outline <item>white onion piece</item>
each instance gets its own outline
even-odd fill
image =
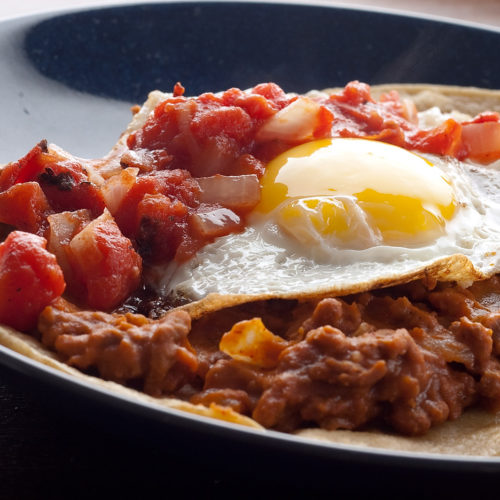
[[[114,219],[106,208],[103,213],[96,219],[95,219],[85,226],[83,230],[76,234],[71,241],[68,249],[71,253],[74,260],[79,268],[84,269],[87,267],[98,266],[104,258],[95,238],[95,228],[104,222],[111,222],[115,224]]]
[[[207,212],[192,214],[191,219],[191,227],[200,235],[207,238],[213,238],[228,234],[239,228],[240,224],[240,219],[238,215],[226,208],[218,208]]]
[[[196,178],[201,188],[200,201],[203,203],[216,203],[232,210],[250,210],[256,206],[260,200],[261,194],[259,181],[256,175],[253,174],[249,175],[230,176],[216,175],[209,177]]]
[[[130,167],[123,170],[117,175],[111,177],[104,185],[101,189],[106,205],[110,213],[114,215],[118,209],[125,196],[135,183],[139,169]]]
[[[92,219],[90,211],[86,209],[82,209],[74,212],[65,212],[53,214],[47,217],[49,223],[48,244],[48,250],[55,255],[59,264],[66,276],[69,271],[69,263],[66,253],[66,249],[73,237],[85,227]]]
[[[488,163],[497,159],[500,157],[500,123],[492,121],[484,121],[486,122],[462,124],[462,138],[469,151],[469,157],[478,161]]]
[[[53,214],[48,217],[49,227],[48,246],[50,252],[57,253],[53,251],[55,249],[68,244],[76,233],[82,230],[82,228],[92,220],[90,211],[86,209],[82,209],[74,212],[64,212]]]
[[[404,112],[404,117],[409,121],[415,125],[418,125],[418,111],[416,106],[413,100],[408,98],[402,98],[401,101],[403,106]]]
[[[279,111],[265,122],[257,132],[256,137],[256,141],[263,142],[272,140],[295,141],[308,139],[313,137],[313,133],[318,123],[319,112],[321,107],[320,104],[306,97],[300,97],[286,107]]]

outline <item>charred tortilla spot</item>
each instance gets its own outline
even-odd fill
[[[48,143],[46,139],[44,139],[38,143],[38,146],[43,153],[48,153]]]
[[[49,167],[46,167],[45,171],[39,177],[40,182],[46,183],[53,186],[57,187],[58,190],[63,191],[70,191],[75,187],[76,183],[71,173],[67,172],[60,172],[59,174],[55,174],[53,170]]]
[[[152,240],[157,229],[157,224],[152,218],[148,217],[142,217],[141,219],[139,232],[138,233],[137,243],[139,252],[142,257],[146,259],[152,254]]]

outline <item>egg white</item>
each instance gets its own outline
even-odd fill
[[[386,286],[411,279],[423,270],[432,269],[435,276],[442,279],[457,280],[466,286],[479,277],[487,277],[500,271],[500,196],[500,167],[496,165],[486,167],[442,157],[423,155],[435,165],[452,184],[458,205],[455,215],[447,224],[445,234],[430,244],[419,247],[408,247],[380,245],[361,250],[340,249],[318,246],[303,247],[293,238],[284,233],[273,220],[247,227],[242,233],[222,237],[200,250],[194,258],[181,265],[175,265],[155,284],[162,295],[180,295],[191,300],[198,300],[211,293],[226,295],[241,295],[265,297],[303,297],[364,290],[377,286]],[[446,258],[457,254],[465,256],[473,265],[469,270],[464,265],[452,266]]]

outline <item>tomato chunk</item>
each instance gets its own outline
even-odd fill
[[[462,126],[453,119],[449,119],[434,129],[428,130],[421,130],[413,136],[412,146],[421,151],[442,155],[447,155],[462,158],[464,155],[464,149],[462,141]]]
[[[72,267],[75,279],[69,291],[81,303],[92,308],[104,310],[111,310],[125,300],[139,284],[142,267],[142,259],[135,251],[130,240],[122,234],[109,212],[105,211],[101,216],[91,222],[71,240],[67,253],[68,259]]]
[[[15,183],[19,183],[31,181],[35,178],[38,168],[36,164],[36,158],[44,152],[47,152],[47,141],[44,140],[31,149],[24,157],[15,162],[12,162],[3,167],[0,173],[0,191],[4,191],[12,187]]]
[[[16,184],[5,191],[0,193],[0,222],[13,226],[17,229],[42,235],[47,225],[47,217],[52,211],[45,195],[37,182],[27,182],[20,184]]]
[[[105,206],[104,199],[99,188],[90,181],[88,173],[80,161],[55,147],[49,150],[46,141],[42,141],[21,159],[6,166],[0,173],[0,190],[4,191],[15,185],[30,182],[37,182],[43,191],[51,207],[56,211],[71,211],[81,209],[89,209],[96,216],[101,214]]]
[[[187,169],[194,177],[207,176],[218,174],[231,175],[258,173],[261,168],[257,160],[247,161],[254,143],[255,133],[263,122],[297,98],[287,96],[276,84],[264,84],[246,92],[236,89],[231,89],[219,94],[206,93],[194,98],[186,98],[176,93],[176,97],[169,98],[157,106],[142,128],[128,137],[127,145],[134,154],[124,154],[124,161],[127,166],[137,166],[141,170],[160,169]],[[250,165],[254,167],[253,171],[247,170]]]
[[[67,252],[67,256],[72,268],[75,279],[69,291],[82,304],[95,309],[110,310],[117,306],[128,297],[139,284],[142,268],[142,260],[133,247],[131,241],[122,234],[109,212],[105,211],[102,215],[85,226],[71,241]]]
[[[53,255],[46,250],[46,240],[39,236],[19,231],[15,231],[10,233],[6,240],[0,246],[0,322],[22,331],[29,331],[35,327],[39,315],[44,308],[63,293],[65,287],[65,283],[62,271]]]
[[[176,199],[172,200],[167,196],[160,194],[146,194],[137,207],[137,229],[136,240],[141,254],[148,262],[159,263],[172,259],[178,247],[186,235],[187,231],[187,219],[188,211],[186,205]]]

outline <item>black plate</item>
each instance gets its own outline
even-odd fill
[[[195,2],[116,7],[21,18],[0,23],[0,65],[2,72],[0,99],[3,115],[0,125],[0,163],[16,159],[44,137],[77,155],[96,158],[109,150],[130,119],[129,104],[142,102],[153,88],[169,90],[180,80],[190,94],[235,87],[246,88],[263,81],[275,81],[287,91],[303,92],[309,89],[343,85],[349,80],[358,79],[373,84],[387,82],[420,82],[500,88],[500,72],[496,71],[500,32],[469,25],[389,13],[313,5],[221,2],[217,3]],[[262,433],[134,401],[73,379],[0,347],[0,363],[100,405],[114,407],[130,416],[157,424],[213,436],[246,446],[273,449],[289,456],[300,455],[323,460],[341,459],[349,463],[369,463],[455,470],[500,471],[500,459],[415,454],[320,443],[273,432]]]

